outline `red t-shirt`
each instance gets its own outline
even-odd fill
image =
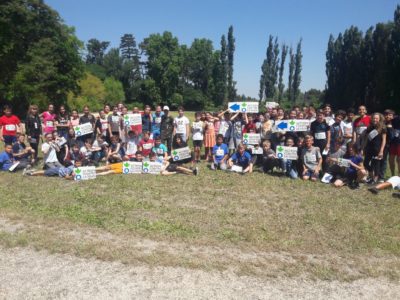
[[[17,125],[21,124],[20,123],[20,121],[18,117],[14,115],[8,116],[2,115],[4,116],[0,117],[0,126],[2,126],[2,130],[3,136],[15,136],[17,131]]]
[[[250,122],[244,126],[242,132],[243,133],[256,133],[256,125],[252,122]]]
[[[354,122],[354,128],[357,134],[361,134],[364,130],[366,130],[368,126],[369,126],[371,121],[371,117],[368,115],[363,116],[365,117],[358,117]]]
[[[153,144],[154,146],[154,141],[151,139],[146,140],[148,141],[144,141],[144,139],[140,140],[138,147],[139,146],[142,150],[142,155],[146,157],[149,156],[152,150]]]

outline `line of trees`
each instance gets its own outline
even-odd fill
[[[260,101],[278,101],[279,103],[286,102],[294,103],[299,100],[300,92],[301,75],[302,65],[302,53],[301,49],[302,45],[302,40],[300,40],[297,45],[296,53],[293,53],[293,49],[285,44],[279,45],[277,37],[270,35],[266,52],[266,56],[261,67],[262,73],[260,79],[260,84],[259,97]],[[283,78],[286,59],[289,50],[288,79],[288,86],[286,90],[283,82]]]
[[[343,33],[341,33],[335,38],[332,34],[329,38],[326,54],[326,72],[327,78],[325,94],[325,102],[331,103],[336,108],[343,108],[365,104],[370,110],[381,111],[386,108],[400,109],[400,6],[398,5],[395,11],[393,22],[383,23],[379,23],[369,29],[364,33],[356,27],[352,26]]]

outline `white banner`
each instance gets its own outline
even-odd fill
[[[277,146],[276,150],[276,154],[277,158],[281,159],[296,160],[298,159],[298,155],[297,154],[298,148],[296,147],[278,146]]]
[[[229,102],[228,105],[229,111],[234,113],[238,112],[247,113],[258,113],[259,111],[259,102]]]
[[[151,162],[145,161],[147,162],[143,162],[143,166],[142,167],[143,173],[148,174],[152,174],[159,175],[161,171],[162,167],[162,164],[158,162]]]
[[[248,145],[256,145],[260,143],[260,134],[256,133],[244,133],[243,136],[243,144]]]
[[[92,123],[85,123],[80,125],[74,126],[75,136],[77,137],[82,136],[93,133],[93,128],[91,124]]]
[[[273,126],[273,131],[283,131],[300,132],[309,131],[310,124],[310,120],[298,119],[300,120],[294,119],[292,120],[285,120],[275,121],[274,128]]]
[[[142,124],[142,119],[141,114],[137,113],[133,114],[130,114],[124,115],[123,119],[124,123],[125,126],[129,126],[140,125]]]
[[[142,167],[143,163],[141,162],[136,162],[126,161],[128,162],[124,162],[122,166],[122,173],[125,174],[141,174],[142,172]]]
[[[74,172],[75,176],[74,175],[74,180],[78,181],[85,180],[95,179],[96,177],[96,171],[94,166],[87,166],[89,167],[84,167],[74,168]]]
[[[183,147],[185,148],[176,149],[172,151],[172,153],[173,161],[177,161],[182,160],[189,158],[191,158],[191,151],[189,147]]]

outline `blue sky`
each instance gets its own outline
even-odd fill
[[[226,34],[229,26],[233,24],[236,43],[234,67],[234,78],[237,82],[238,93],[258,98],[259,82],[261,71],[260,67],[264,59],[269,34],[279,37],[279,41],[295,47],[298,40],[303,37],[303,65],[301,90],[313,88],[323,89],[326,81],[325,68],[325,53],[329,34],[337,35],[353,24],[365,32],[370,26],[380,22],[386,22],[393,19],[394,10],[400,1],[390,0],[307,0],[268,1],[214,0],[164,0],[132,1],[126,0],[45,0],[48,4],[59,12],[65,23],[76,28],[76,35],[84,42],[93,37],[103,41],[110,41],[112,46],[118,47],[121,36],[125,33],[133,33],[138,43],[152,33],[160,33],[167,30],[172,32],[179,39],[179,43],[190,45],[195,38],[207,38],[213,41],[215,49],[219,48],[221,34]],[[285,71],[285,82],[287,78],[287,65]]]

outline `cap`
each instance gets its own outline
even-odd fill
[[[169,111],[170,110],[168,106],[164,106],[163,109],[164,110],[168,110]]]

